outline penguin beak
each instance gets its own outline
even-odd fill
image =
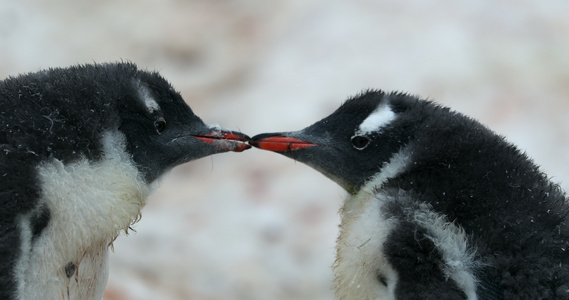
[[[293,137],[289,137],[278,134],[261,134],[252,138],[250,142],[251,145],[260,149],[270,151],[282,153],[289,152],[309,147],[318,146],[318,144],[313,143],[301,140]]]
[[[191,135],[195,138],[201,141],[212,145],[222,150],[229,151],[237,152],[241,152],[250,148],[252,146],[246,143],[251,139],[248,136],[242,133],[233,131],[215,130],[201,135]]]
[[[361,186],[361,166],[358,164],[351,163],[349,151],[342,150],[343,145],[334,142],[329,136],[318,134],[307,134],[305,130],[293,132],[265,133],[257,135],[251,138],[249,144],[260,149],[278,153],[297,161],[307,164],[337,183],[350,193],[354,193],[358,190],[355,188]]]

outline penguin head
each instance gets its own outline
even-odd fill
[[[3,190],[22,190],[12,194],[28,199],[39,198],[41,188],[37,178],[37,167],[58,160],[66,165],[84,160],[92,164],[108,161],[117,166],[126,164],[131,165],[137,170],[133,176],[139,178],[143,184],[150,184],[175,165],[213,154],[231,151],[242,151],[249,148],[246,135],[205,124],[192,110],[177,91],[158,73],[139,69],[133,62],[110,63],[79,65],[62,68],[52,68],[0,80],[0,101],[2,108],[0,119],[0,147],[2,151],[0,162],[4,174],[20,174],[2,180]],[[19,204],[12,209],[25,211],[35,204],[30,199],[25,205]]]
[[[137,72],[131,80],[132,92],[127,94],[123,102],[119,103],[119,130],[125,135],[127,150],[148,182],[152,182],[165,171],[176,165],[213,154],[231,151],[239,152],[251,147],[246,142],[249,138],[242,133],[224,130],[217,126],[206,125],[192,110],[186,103],[178,92],[173,89],[170,84],[157,73],[143,72]]]
[[[424,113],[422,102],[416,98],[405,94],[395,93],[388,94],[381,91],[367,91],[348,100],[329,116],[302,130],[291,132],[267,133],[257,135],[252,138],[252,145],[261,149],[278,152],[288,157],[307,164],[325,175],[337,183],[350,193],[356,193],[366,181],[381,171],[385,164],[416,135]]]

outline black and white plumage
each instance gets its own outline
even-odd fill
[[[337,257],[334,265],[336,297],[343,299],[569,299],[569,231],[567,220],[569,206],[564,192],[554,183],[520,150],[476,121],[446,108],[405,94],[369,91],[349,100],[330,116],[300,131],[263,134],[253,137],[253,145],[262,149],[275,151],[311,166],[339,184],[350,193],[341,210],[342,221],[337,246]]]
[[[244,135],[204,124],[192,111],[179,94],[157,73],[139,70],[132,63],[112,63],[59,68],[8,78],[0,82],[0,299],[101,299],[107,279],[107,248],[120,231],[126,231],[137,219],[154,182],[163,174],[176,165],[212,154],[228,151],[241,151],[251,147],[243,142],[248,138]]]

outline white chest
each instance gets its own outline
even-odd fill
[[[341,211],[342,221],[340,234],[337,245],[337,258],[334,265],[336,293],[337,299],[395,299],[395,287],[398,279],[398,275],[388,262],[386,257],[383,253],[383,244],[391,230],[395,219],[385,219],[380,209],[384,202],[364,191],[348,199]]]
[[[40,205],[49,209],[50,217],[48,224],[39,236],[32,241],[31,216],[34,212],[20,217],[21,245],[21,253],[15,270],[19,299],[101,299],[105,288],[108,274],[108,245],[122,231],[126,231],[130,225],[138,219],[148,193],[148,188],[140,178],[138,171],[120,145],[120,136],[109,135],[105,141],[108,147],[104,160],[94,163],[83,159],[67,165],[55,159],[44,163],[37,169],[42,188]]]
[[[474,271],[479,266],[474,258],[475,250],[470,245],[463,229],[455,224],[446,220],[443,216],[431,210],[429,205],[423,204],[407,207],[407,214],[386,218],[381,207],[387,203],[399,205],[404,205],[400,198],[396,199],[388,197],[381,193],[374,195],[363,191],[347,200],[342,210],[342,220],[340,236],[338,240],[337,259],[335,264],[336,286],[336,294],[339,299],[396,299],[395,290],[398,283],[408,279],[400,277],[390,264],[384,252],[384,244],[390,233],[403,219],[416,225],[424,230],[424,237],[430,240],[441,254],[442,260],[439,264],[440,269],[448,280],[454,282],[464,293],[468,299],[477,299]]]
[[[32,251],[28,256],[25,264],[20,264],[19,267],[27,267],[19,272],[20,279],[19,286],[19,299],[75,299],[98,300],[102,299],[108,276],[108,243],[102,243],[98,245],[93,245],[83,250],[83,253],[77,253],[74,258],[61,256],[56,253],[46,253],[45,248]],[[60,262],[68,260],[70,261],[62,265]]]

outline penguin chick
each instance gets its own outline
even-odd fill
[[[251,144],[261,149],[274,151],[311,166],[342,186],[349,194],[340,212],[342,218],[334,268],[336,297],[343,299],[569,299],[569,234],[567,222],[569,206],[564,192],[554,183],[520,150],[476,121],[439,105],[404,94],[368,91],[349,100],[328,117],[300,131],[262,134],[253,137]]]
[[[168,82],[157,73],[139,70],[133,63],[109,63],[58,68],[7,78],[0,83],[0,299],[102,299],[108,272],[107,259],[108,247],[120,231],[126,231],[132,223],[138,220],[152,185],[162,175],[176,165],[209,155],[229,151],[242,151],[251,147],[243,142],[248,139],[245,135],[206,125],[190,108]]]

